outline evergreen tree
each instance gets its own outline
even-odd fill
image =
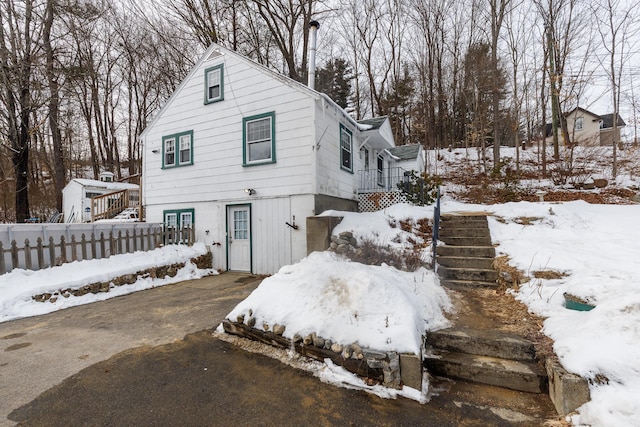
[[[352,70],[347,61],[341,58],[337,58],[327,62],[323,68],[319,68],[316,73],[316,78],[315,89],[327,95],[341,107],[346,108],[348,104],[351,91]]]

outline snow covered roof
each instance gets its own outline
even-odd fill
[[[387,116],[378,117],[360,120],[357,123],[359,129],[361,133],[366,139],[368,145],[375,149],[387,149],[395,146],[395,142],[389,119]]]
[[[390,154],[396,158],[401,161],[406,160],[415,160],[419,155],[421,147],[419,144],[409,144],[407,145],[397,146],[389,149]]]
[[[70,181],[67,186],[74,182],[84,187],[89,187],[110,190],[116,191],[120,190],[131,189],[137,189],[140,187],[136,184],[125,183],[119,182],[106,182],[97,180],[80,178],[75,178]]]

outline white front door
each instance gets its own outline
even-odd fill
[[[228,206],[228,220],[228,269],[234,271],[251,271],[251,233],[250,208],[247,204],[240,206]]]

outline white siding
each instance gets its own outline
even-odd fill
[[[168,203],[186,203],[211,200],[243,198],[243,188],[254,188],[259,196],[268,197],[293,194],[312,194],[311,166],[313,143],[312,110],[314,103],[310,96],[283,83],[258,68],[247,66],[246,62],[230,54],[214,60],[202,63],[181,88],[144,136],[145,187],[144,189],[146,206]],[[275,111],[275,145],[276,163],[243,167],[243,147],[242,118]],[[194,165],[162,169],[162,137],[168,135],[193,129],[193,143]],[[224,101],[204,105],[204,69],[224,61]]]
[[[63,204],[64,222],[70,222],[71,218],[75,224],[82,222],[83,199],[84,195],[83,188],[80,184],[72,180],[67,184],[63,190]]]
[[[358,172],[364,168],[364,161],[359,154],[359,147],[361,143],[358,136],[358,129],[335,107],[326,103],[318,102],[319,106],[316,115],[316,132],[317,142],[316,146],[317,164],[317,193],[352,200],[357,200]],[[353,142],[352,154],[353,158],[353,173],[341,168],[340,145],[340,123],[352,132]]]
[[[313,196],[287,196],[283,197],[258,199],[252,198],[214,202],[201,202],[185,204],[173,204],[164,207],[156,206],[149,207],[147,211],[147,222],[162,222],[164,209],[194,209],[196,239],[205,243],[213,254],[213,265],[215,269],[227,270],[227,232],[226,217],[227,207],[231,205],[246,204],[250,206],[251,212],[252,256],[252,272],[258,274],[272,274],[278,271],[281,266],[296,262],[306,256],[306,217],[313,214]],[[286,224],[294,225],[294,217],[297,230]]]

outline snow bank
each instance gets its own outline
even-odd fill
[[[206,253],[206,246],[202,243],[197,243],[191,247],[184,245],[170,245],[150,251],[139,251],[132,254],[115,255],[108,258],[78,261],[51,268],[36,271],[17,269],[0,276],[0,322],[47,313],[74,306],[107,299],[141,290],[214,274],[213,270],[200,270],[188,260]],[[142,270],[177,263],[186,263],[185,267],[179,270],[175,277],[157,278],[142,278],[133,284],[111,288],[109,292],[96,294],[89,294],[79,297],[59,298],[54,302],[36,302],[31,297],[37,294],[50,293],[67,288],[75,289],[88,284],[108,281],[122,275],[135,273]]]
[[[400,271],[388,266],[370,266],[348,261],[335,254],[327,252],[316,252],[296,264],[283,267],[277,274],[264,280],[256,290],[229,313],[228,318],[234,321],[239,314],[247,316],[251,309],[257,325],[264,323],[286,325],[284,337],[291,338],[296,334],[305,336],[314,332],[319,336],[343,344],[358,342],[360,346],[382,351],[393,351],[420,354],[421,340],[426,331],[444,327],[448,324],[441,310],[451,310],[451,304],[445,292],[440,286],[434,273],[425,269],[410,273]]]

